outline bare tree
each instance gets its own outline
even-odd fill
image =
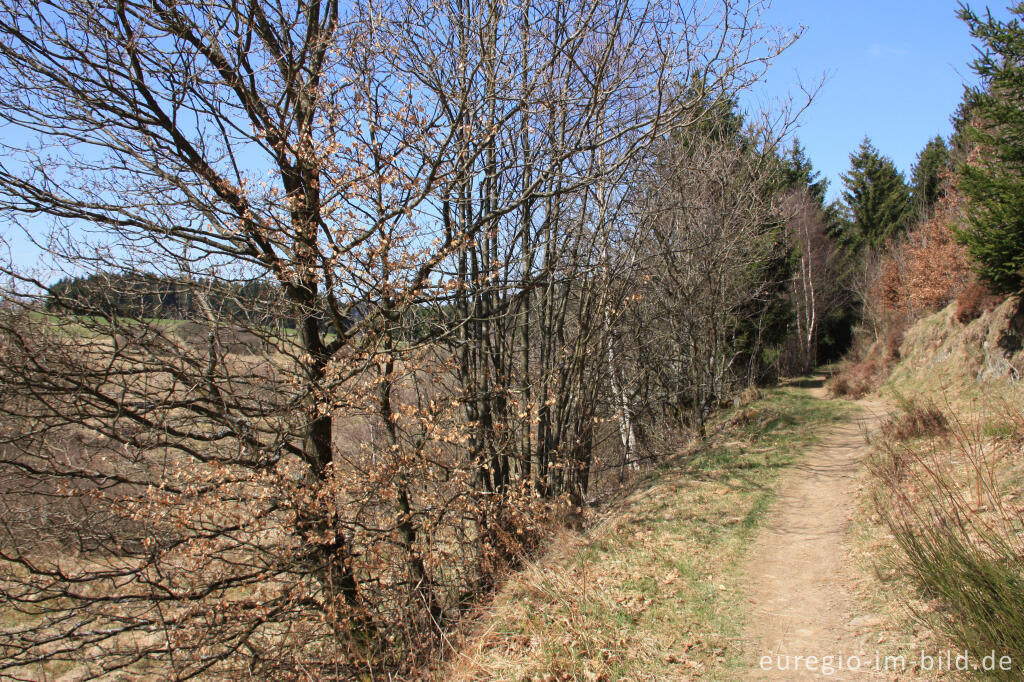
[[[609,203],[624,192],[625,170],[658,139],[697,122],[690,99],[664,99],[670,85],[700,73],[717,98],[745,85],[786,42],[757,28],[758,4],[724,4],[712,11],[659,1],[493,2],[269,2],[74,0],[48,5],[11,0],[0,5],[0,120],[8,129],[0,172],[0,213],[21,226],[48,256],[44,275],[6,263],[0,370],[0,480],[5,508],[0,539],[0,672],[28,678],[65,664],[80,678],[159,672],[175,679],[341,677],[414,663],[464,604],[534,536],[539,497],[585,499],[595,419],[601,412],[609,296]]]
[[[790,190],[784,197],[781,210],[786,220],[786,231],[794,247],[797,260],[790,289],[794,318],[794,333],[792,343],[796,358],[793,369],[806,374],[818,363],[818,332],[823,320],[842,303],[843,294],[838,262],[840,255],[826,232],[824,216],[805,188]]]
[[[702,124],[676,136],[670,136],[657,148],[643,188],[642,257],[645,263],[642,302],[636,309],[634,324],[644,326],[637,338],[642,342],[645,371],[650,372],[659,403],[669,412],[703,435],[705,423],[712,410],[750,382],[750,373],[737,363],[744,357],[760,353],[764,313],[780,288],[774,267],[785,254],[775,193],[777,168],[773,152],[779,132],[768,129],[742,128],[729,102],[708,108]]]

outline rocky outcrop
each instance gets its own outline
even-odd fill
[[[905,372],[919,373],[923,370],[932,370],[945,374],[966,375],[978,380],[1007,379],[1015,382],[1024,375],[1024,301],[1018,296],[1011,296],[994,309],[965,324],[958,322],[955,314],[956,302],[941,311],[918,321],[908,330],[900,347],[900,364],[893,373],[894,378]]]

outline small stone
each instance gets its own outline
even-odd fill
[[[882,618],[874,613],[853,618],[849,623],[849,627],[857,629],[866,628],[871,628],[876,627],[882,624]]]

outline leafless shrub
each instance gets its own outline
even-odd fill
[[[761,29],[758,4],[715,8],[608,0],[458,6],[413,0],[353,3],[98,2],[73,0],[49,7],[12,1],[0,7],[0,118],[8,132],[0,174],[0,211],[44,252],[42,268],[88,281],[84,291],[7,262],[1,316],[0,479],[67,515],[54,542],[79,546],[76,557],[30,543],[35,501],[19,509],[0,548],[0,593],[23,627],[0,618],[0,675],[27,675],[51,665],[70,665],[78,678],[149,673],[176,679],[333,679],[406,671],[435,652],[468,601],[531,549],[558,508],[585,504],[602,423],[622,425],[624,462],[630,465],[643,428],[629,422],[646,396],[643,382],[620,373],[622,323],[636,257],[619,223],[641,160],[658,140],[701,123],[705,103],[728,99],[793,39]],[[701,95],[659,96],[699,74],[707,83]]]

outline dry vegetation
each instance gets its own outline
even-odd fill
[[[899,443],[916,438],[927,437],[937,437],[945,433],[948,429],[948,422],[943,412],[933,404],[923,405],[904,399],[901,403],[899,411],[884,422],[880,430],[881,437],[889,442]]]
[[[896,594],[906,594],[910,617],[939,634],[934,645],[970,651],[977,657],[994,651],[1015,661],[1013,670],[984,676],[993,679],[1019,679],[1019,668],[1024,656],[1024,625],[1019,608],[1022,598],[1021,577],[1024,573],[1024,547],[1020,540],[1024,517],[1020,490],[1024,475],[1024,420],[1019,410],[1020,392],[986,386],[984,399],[969,407],[927,408],[948,425],[908,435],[906,441],[880,441],[874,466],[876,478],[876,507],[887,527],[887,537],[901,552],[888,558],[893,571],[885,577],[896,581],[896,570],[905,576]],[[909,415],[897,418],[904,424]]]
[[[467,680],[640,680],[691,679],[744,674],[739,671],[745,660],[739,638],[742,608],[742,586],[736,571],[748,542],[772,496],[774,482],[825,425],[841,420],[852,410],[848,403],[815,400],[796,388],[771,389],[764,398],[722,416],[713,426],[714,435],[708,443],[692,445],[655,473],[638,483],[634,492],[599,515],[594,527],[583,535],[562,535],[542,562],[531,564],[501,591],[473,635],[441,678]]]
[[[864,318],[853,348],[829,386],[833,395],[859,397],[878,389],[901,360],[901,349],[908,329],[917,321],[945,307],[952,301],[956,301],[956,319],[966,325],[984,313],[992,310],[1005,299],[990,292],[973,273],[965,248],[956,241],[953,230],[962,222],[963,198],[948,172],[942,181],[945,189],[935,208],[934,215],[922,221],[874,259],[868,259],[861,286]]]
[[[875,612],[889,614],[877,623],[878,644],[915,661],[921,652],[968,649],[976,661],[993,650],[1014,660],[1014,670],[976,673],[987,679],[1018,679],[1024,641],[1020,609],[1024,568],[1024,502],[1020,496],[1024,479],[1024,419],[1020,384],[1008,380],[1019,357],[999,340],[1014,334],[1017,300],[1013,298],[963,324],[957,318],[957,301],[911,326],[902,347],[902,359],[880,389],[895,409],[873,442],[872,474],[865,482],[866,493],[856,524],[858,562],[867,576],[862,586],[863,601]],[[916,668],[907,671],[910,676],[930,675]]]

